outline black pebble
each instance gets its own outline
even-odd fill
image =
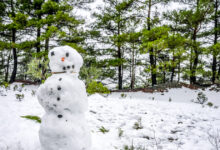
[[[56,54],[53,52],[51,52],[51,56],[54,56]]]
[[[67,66],[67,69],[70,69],[70,66]]]
[[[69,55],[69,53],[66,53],[66,57],[70,56]]]
[[[73,70],[75,67],[73,64],[72,66]]]
[[[58,105],[54,104],[52,105],[55,107]]]
[[[59,78],[59,81],[63,80],[61,79],[63,78]]]
[[[67,119],[66,122],[68,121]]]
[[[60,97],[57,97],[57,101],[60,101]]]
[[[58,85],[57,90],[61,90],[61,87],[59,86]]]
[[[61,115],[56,116],[59,118],[60,118],[64,117]]]
[[[63,67],[63,70],[66,70],[66,67]]]

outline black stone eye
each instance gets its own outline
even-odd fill
[[[57,101],[60,101],[60,97],[57,97]]]
[[[59,118],[60,118],[64,117],[61,115],[56,116]]]
[[[57,90],[61,90],[61,87],[59,86],[58,85]]]
[[[53,50],[51,53],[51,56],[54,56],[55,54]]]
[[[63,80],[61,79],[63,78],[59,78],[59,81]]]
[[[69,53],[66,53],[66,57],[70,56],[69,55]]]
[[[67,66],[67,69],[70,69],[70,66]]]
[[[75,67],[73,64],[72,66],[73,70]]]
[[[63,70],[66,70],[66,67],[63,67]]]

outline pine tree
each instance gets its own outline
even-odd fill
[[[104,8],[100,8],[100,13],[95,13],[94,15],[97,19],[94,26],[93,25],[93,29],[99,32],[100,37],[96,38],[99,42],[110,46],[110,48],[103,48],[101,53],[103,54],[110,55],[111,59],[105,59],[103,63],[103,66],[108,66],[108,68],[113,67],[117,67],[118,73],[118,88],[121,89],[123,88],[123,70],[124,58],[123,53],[125,49],[124,48],[124,43],[125,39],[124,38],[123,33],[126,33],[126,29],[128,28],[127,23],[130,18],[128,14],[128,12],[132,10],[132,8],[134,0],[124,0],[120,1],[110,0],[109,1],[105,1],[105,5]]]
[[[210,0],[197,0],[193,1],[185,2],[191,5],[190,9],[176,10],[170,13],[170,12],[165,15],[170,21],[172,21],[173,25],[178,24],[177,26],[171,28],[178,32],[180,32],[186,37],[191,39],[191,42],[188,42],[188,48],[190,56],[189,57],[189,67],[190,71],[189,73],[190,79],[190,83],[195,85],[196,81],[196,77],[198,68],[197,68],[200,62],[199,57],[203,52],[202,44],[204,44],[199,41],[200,38],[204,37],[203,33],[206,26],[209,21],[209,16],[212,12],[213,11],[212,6],[210,2]]]

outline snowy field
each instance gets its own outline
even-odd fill
[[[104,97],[98,94],[89,96],[89,111],[87,117],[91,130],[93,146],[93,150],[131,150],[133,145],[135,150],[218,150],[213,141],[215,140],[220,143],[220,115],[220,92],[212,91],[208,89],[202,92],[207,96],[208,101],[203,105],[192,102],[196,100],[199,90],[192,90],[186,88],[172,89],[164,93],[144,93],[140,92],[132,93],[114,93]],[[38,136],[38,132],[40,124],[34,121],[23,118],[20,116],[32,115],[41,117],[44,113],[43,109],[38,103],[35,93],[37,86],[27,86],[23,87],[18,84],[12,84],[9,89],[0,88],[0,150],[40,150],[40,146]],[[206,104],[209,102],[213,104],[211,107]],[[24,93],[24,98],[21,97]]]

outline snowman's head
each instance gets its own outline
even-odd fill
[[[69,73],[72,72],[79,73],[80,69],[83,64],[83,60],[81,55],[74,49],[68,46],[60,46],[62,47],[58,47],[51,49],[48,55],[48,56],[50,60],[49,65],[52,72],[65,72]]]

